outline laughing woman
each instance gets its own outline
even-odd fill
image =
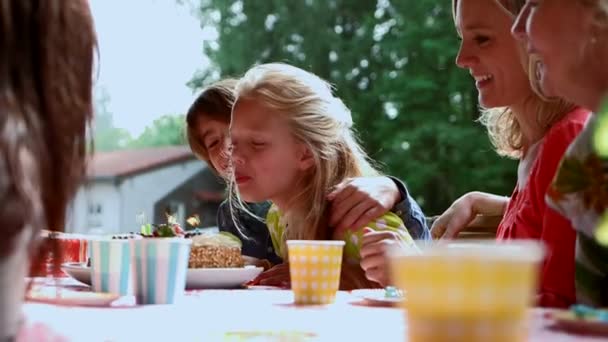
[[[566,307],[574,302],[574,249],[575,235],[568,220],[546,206],[544,198],[560,159],[569,144],[581,130],[589,114],[584,110],[559,100],[550,102],[536,88],[534,56],[526,54],[523,48],[509,33],[516,17],[504,7],[511,7],[507,0],[497,1],[453,0],[453,6],[456,29],[462,41],[460,51],[456,61],[459,66],[468,70],[475,79],[479,95],[479,102],[484,109],[481,120],[487,128],[491,139],[500,154],[519,159],[517,184],[510,197],[477,192],[468,193],[456,201],[433,225],[432,232],[435,237],[453,237],[479,214],[494,215],[499,214],[503,216],[497,231],[497,240],[519,239],[534,239],[542,241],[548,249],[547,257],[542,267],[540,287],[537,299],[537,305],[552,307]]]
[[[591,305],[608,306],[608,240],[598,233],[608,222],[601,220],[608,206],[608,160],[605,149],[598,149],[598,143],[608,139],[605,130],[600,130],[608,116],[606,97],[608,90],[608,68],[604,65],[608,57],[608,0],[538,0],[526,2],[513,28],[513,34],[527,44],[528,49],[539,56],[540,83],[544,92],[553,96],[559,96],[590,109],[597,114],[590,119],[584,130],[568,149],[547,197],[548,204],[570,219],[577,233],[576,254],[576,293],[578,302]]]

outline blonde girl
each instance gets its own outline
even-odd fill
[[[333,95],[331,86],[317,76],[298,68],[284,64],[274,63],[256,66],[249,70],[236,86],[236,99],[232,114],[230,132],[233,175],[231,183],[232,203],[244,211],[243,201],[258,202],[270,200],[273,204],[266,218],[275,250],[285,259],[287,252],[285,242],[291,239],[310,240],[341,239],[345,241],[345,264],[369,269],[385,267],[382,252],[366,256],[364,239],[372,244],[387,239],[415,249],[412,239],[398,216],[390,212],[362,227],[354,227],[336,236],[328,223],[328,204],[327,195],[337,184],[350,177],[379,175],[356,140],[352,127],[351,113],[341,100]],[[365,287],[371,284],[358,284]]]

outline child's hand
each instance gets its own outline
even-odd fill
[[[375,231],[369,228],[365,228],[362,240],[362,245],[360,253],[361,257],[361,266],[364,271],[367,278],[384,286],[388,286],[390,282],[389,275],[389,265],[386,253],[389,246],[397,244],[402,244],[402,240],[399,235],[391,231]]]
[[[246,285],[256,285],[271,286],[275,286],[283,288],[290,288],[291,286],[289,268],[289,263],[283,263],[270,268],[269,270],[262,273],[257,277],[248,283]]]

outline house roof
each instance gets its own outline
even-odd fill
[[[177,163],[193,159],[195,158],[188,146],[170,146],[166,147],[162,147],[126,150],[121,150],[109,152],[95,152],[88,165],[87,174],[88,179],[97,179],[123,177],[129,176]]]

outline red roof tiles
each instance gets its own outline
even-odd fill
[[[172,164],[190,160],[195,158],[188,146],[170,146],[163,147],[127,150],[121,150],[109,152],[95,152],[89,163],[87,173],[88,178],[103,178],[124,177],[148,171]]]

